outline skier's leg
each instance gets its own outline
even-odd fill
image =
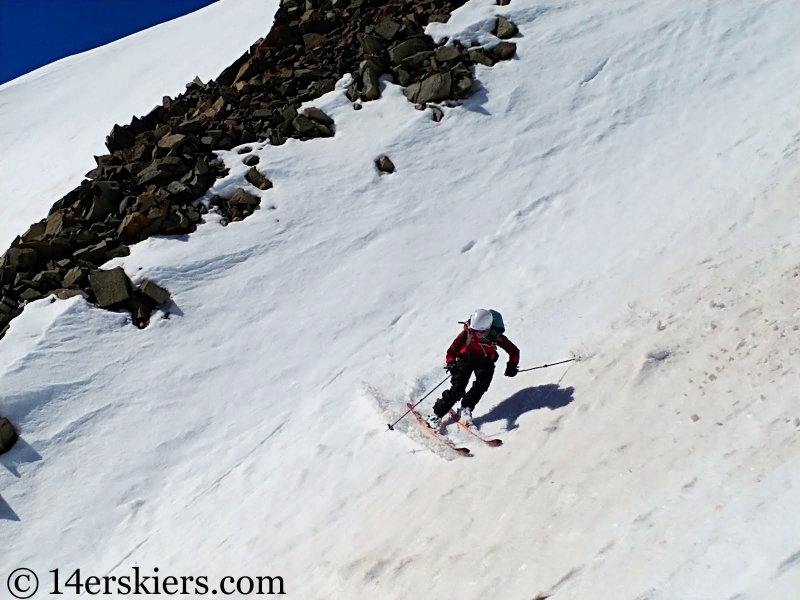
[[[461,369],[451,379],[451,388],[443,392],[441,398],[434,404],[433,411],[437,416],[442,417],[447,414],[452,407],[460,400],[464,397],[465,391],[473,371],[470,366],[464,364]]]
[[[476,405],[483,395],[488,389],[492,380],[494,371],[494,363],[481,366],[475,370],[476,379],[470,389],[463,397],[461,404],[464,408],[474,409]]]

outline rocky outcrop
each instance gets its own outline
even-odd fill
[[[10,450],[18,440],[18,435],[15,429],[9,420],[3,417],[4,418],[0,418],[0,454],[4,454]]]
[[[209,210],[201,200],[216,179],[228,174],[214,152],[260,141],[280,145],[290,138],[305,140],[335,136],[335,121],[314,106],[299,113],[300,106],[334,89],[335,82],[348,73],[353,77],[346,94],[356,108],[380,97],[379,77],[388,76],[405,88],[408,99],[418,105],[464,98],[473,91],[473,64],[489,66],[514,56],[516,45],[504,41],[490,51],[456,45],[439,47],[423,31],[428,22],[443,22],[466,0],[282,0],[271,31],[213,80],[205,84],[197,78],[187,85],[186,92],[175,98],[165,97],[160,105],[126,125],[114,125],[105,141],[109,153],[95,158],[96,166],[77,187],[55,203],[46,217],[16,239],[0,261],[0,339],[26,303],[53,294],[61,298],[79,295],[103,308],[130,310],[137,325],[148,321],[153,299],[132,287],[125,299],[119,273],[113,285],[105,283],[111,275],[98,275],[98,267],[110,259],[128,255],[130,246],[153,235],[181,235],[193,232]],[[242,188],[229,198],[215,197],[207,204],[222,214],[222,225],[251,216],[262,200]],[[258,156],[252,155],[243,159],[250,168],[246,180],[264,193],[273,188],[268,173],[256,168]],[[499,38],[516,34],[516,26],[500,17],[495,30]],[[442,119],[443,113],[436,108],[433,118]]]

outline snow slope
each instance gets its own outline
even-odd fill
[[[505,14],[521,27],[516,60],[476,71],[482,89],[436,124],[387,83],[382,99],[354,112],[343,94],[347,81],[315,104],[336,118],[336,137],[253,148],[275,188],[262,193],[261,211],[224,229],[213,216],[191,237],[150,239],[107,266],[122,265],[136,281],[149,276],[173,291],[176,305],[141,332],[121,315],[96,310],[79,299],[29,304],[0,345],[0,411],[21,427],[23,442],[0,459],[2,576],[17,566],[119,576],[158,567],[163,575],[283,575],[289,597],[438,598],[704,598],[788,598],[797,588],[800,523],[798,511],[800,228],[798,154],[800,143],[800,5],[789,0],[757,3],[615,2],[531,3],[515,0],[507,8],[473,0],[429,33],[490,44],[494,14]],[[441,381],[443,354],[463,319],[478,305],[502,310],[510,337],[522,350],[523,368],[581,353],[584,361],[495,381],[475,412],[483,430],[506,441],[500,449],[474,447],[473,459],[442,460],[406,420],[401,433],[384,431],[406,402]],[[33,75],[0,89],[4,114],[23,114],[46,80]],[[28,135],[54,138],[53,172],[76,178],[60,161],[70,149],[52,134],[60,119],[44,116]],[[176,47],[198,33],[188,17],[146,33]],[[210,193],[246,186],[242,154],[222,153],[230,172]],[[2,159],[33,167],[22,140],[3,145]],[[89,75],[82,60],[46,67],[65,80]],[[379,176],[372,161],[384,152],[396,163],[396,174]],[[63,97],[62,106],[97,119],[78,94]],[[137,83],[154,97],[170,91],[150,77]],[[23,168],[8,172],[10,190],[27,184]],[[215,5],[214,22],[241,5],[230,1]],[[1,213],[17,215],[17,205],[3,192]],[[261,33],[232,45],[228,62]],[[134,58],[105,48],[116,67]],[[97,145],[113,123],[98,125]]]

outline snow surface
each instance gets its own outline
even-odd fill
[[[798,2],[513,2],[501,8],[489,0],[471,0],[446,23],[430,26],[432,36],[491,44],[494,15],[505,14],[521,28],[515,60],[476,71],[480,91],[436,123],[385,82],[383,98],[354,112],[343,94],[348,81],[314,103],[336,119],[335,138],[250,146],[276,187],[263,193],[245,182],[244,154],[221,153],[231,172],[209,192],[223,194],[242,186],[264,198],[255,216],[223,228],[215,215],[189,237],[151,238],[106,267],[122,265],[136,282],[148,276],[171,290],[176,303],[140,332],[126,315],[97,310],[79,299],[35,302],[17,319],[0,345],[0,412],[22,428],[22,442],[0,459],[2,574],[19,566],[117,576],[158,567],[162,575],[282,575],[290,598],[534,598],[787,598],[795,595],[800,577],[800,461],[800,208],[800,35]],[[40,219],[60,190],[74,187],[84,169],[67,139],[73,122],[103,121],[88,144],[96,149],[115,120],[104,101],[87,107],[83,91],[64,82],[97,76],[97,64],[134,73],[127,63],[148,57],[153,72],[132,82],[152,99],[174,91],[155,53],[199,39],[197,25],[214,28],[245,3],[229,0],[146,33],[153,44],[142,48],[133,37],[100,50],[93,68],[77,56],[0,87],[3,120],[22,121],[47,84],[64,92],[57,106],[30,123],[25,136],[51,140],[52,178],[36,210],[25,218],[14,195],[43,164],[32,157],[28,138],[2,139],[4,224]],[[450,435],[470,445],[475,457],[444,460],[408,419],[392,434],[384,424],[443,378],[443,353],[465,318],[477,305],[499,309],[526,368],[580,354],[583,361],[495,380],[475,412],[483,431],[506,441],[501,448],[478,447],[451,425]],[[232,37],[217,70],[262,34]],[[398,172],[381,176],[372,163],[382,153],[391,157]]]

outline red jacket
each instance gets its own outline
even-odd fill
[[[509,354],[510,362],[516,365],[519,363],[519,349],[504,335],[492,340],[485,338],[481,339],[475,333],[470,331],[466,328],[457,336],[446,352],[446,363],[451,364],[458,358],[465,358],[473,362],[482,362],[488,360],[495,363],[498,358],[497,346],[499,346]]]

